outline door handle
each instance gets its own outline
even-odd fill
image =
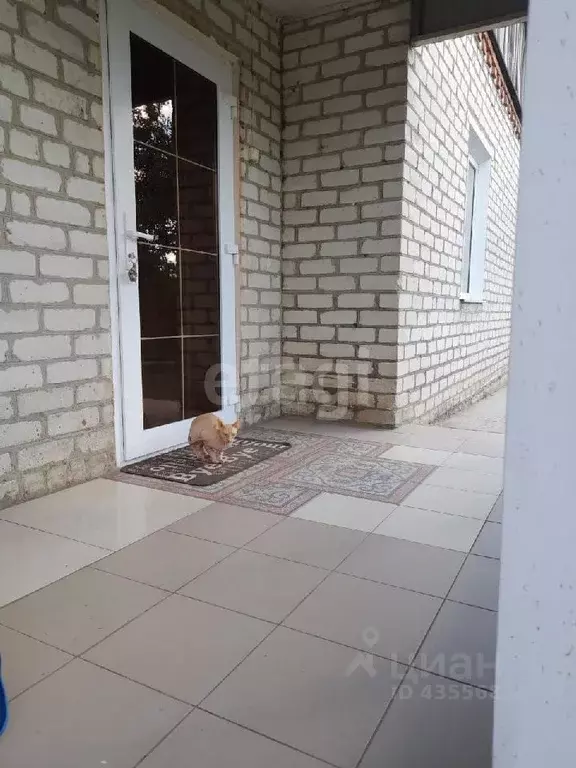
[[[126,237],[131,240],[136,241],[139,239],[144,240],[148,242],[153,242],[155,238],[154,239],[154,235],[137,231],[126,231]]]
[[[133,252],[129,252],[127,256],[127,260],[128,264],[127,271],[128,280],[132,283],[137,283],[138,279],[138,263],[137,254]]]

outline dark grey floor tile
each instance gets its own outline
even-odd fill
[[[484,609],[447,601],[443,606],[430,631],[415,662],[416,666],[465,683],[492,689],[494,683],[494,674],[497,622],[497,613]]]
[[[331,525],[293,518],[288,519],[268,530],[247,545],[247,548],[253,551],[328,569],[333,569],[366,537],[364,532]]]
[[[498,559],[500,558],[501,551],[502,525],[492,522],[487,522],[481,531],[471,551],[472,554]]]
[[[467,560],[448,596],[449,600],[489,609],[494,611],[498,610],[498,602],[500,571],[500,564],[498,560],[474,555],[470,555]]]
[[[327,768],[325,764],[260,735],[207,713],[196,709],[140,764],[140,768]]]
[[[405,663],[409,663],[429,628],[441,604],[441,599],[343,574],[334,573],[309,596],[286,620],[286,625],[324,638]]]
[[[383,583],[441,597],[446,596],[465,558],[465,553],[425,545],[381,535],[372,534],[336,569],[341,572]]]
[[[492,693],[456,683],[431,675],[416,674],[412,669],[407,679],[398,692],[359,768],[491,768],[491,759],[493,716]]]
[[[498,523],[502,523],[503,507],[503,494],[501,494],[495,504],[488,518],[488,521]]]
[[[375,730],[399,682],[403,668],[378,657],[372,657],[367,664],[364,655],[336,644],[280,627],[234,670],[202,704],[203,708],[342,768],[354,768]]]

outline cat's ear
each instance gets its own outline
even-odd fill
[[[232,422],[231,427],[235,428],[237,430],[239,429],[240,425],[239,419],[237,419],[233,424]]]

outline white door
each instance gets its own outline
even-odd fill
[[[121,375],[120,401],[123,436],[123,460],[131,460],[185,444],[192,417],[208,411],[216,412],[226,420],[234,420],[237,397],[235,311],[235,268],[233,78],[230,62],[205,48],[186,32],[186,23],[137,0],[109,2],[107,23],[109,55],[111,129],[116,245],[119,347]]]

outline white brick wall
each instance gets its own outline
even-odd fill
[[[0,288],[0,358],[6,358],[0,370],[0,419],[9,426],[27,423],[31,415],[40,426],[37,447],[14,441],[5,455],[1,505],[100,475],[114,461],[106,224],[104,215],[102,83],[99,44],[98,4],[92,0],[20,0],[0,0],[0,105]],[[279,22],[255,4],[225,0],[197,0],[182,7],[186,21],[236,55],[240,60],[239,125],[242,193],[240,197],[241,259],[240,269],[241,409],[246,422],[280,414],[280,239],[281,215]],[[70,436],[56,442],[51,438],[60,433]],[[260,376],[250,376],[256,363]],[[174,2],[165,3],[174,12]]]
[[[80,0],[73,6],[60,0],[44,5],[43,0],[4,0],[0,4],[0,35],[9,37],[13,59],[0,61],[0,134],[6,137],[0,164],[0,200],[6,200],[0,236],[1,344],[7,346],[6,359],[0,370],[1,414],[0,444],[6,448],[9,464],[2,460],[4,493],[1,504],[36,495],[101,474],[114,461],[113,442],[104,443],[100,433],[106,422],[113,398],[108,363],[111,339],[98,328],[99,316],[94,306],[75,308],[76,297],[98,297],[98,306],[108,305],[107,275],[96,267],[99,260],[107,257],[101,227],[103,138],[101,131],[101,74],[92,53],[98,25],[94,3]],[[90,76],[91,90],[71,85],[65,76],[72,66]],[[83,387],[88,379],[95,386],[89,412],[85,412]],[[73,436],[64,441],[54,442],[53,435],[77,430],[83,430],[82,442]],[[83,161],[81,170],[72,171],[77,146],[82,147]],[[91,449],[92,433],[97,450]]]
[[[416,419],[429,421],[499,385],[507,372],[514,258],[519,151],[519,144],[495,88],[475,35],[410,50],[408,65],[408,111],[404,190],[403,236],[400,281],[400,335],[397,410],[397,423]],[[491,168],[483,305],[460,303],[461,261],[470,119],[479,127],[494,150]]]
[[[283,249],[284,363],[283,409],[288,413],[314,414],[321,418],[347,418],[390,424],[394,421],[393,404],[381,397],[383,375],[391,379],[385,391],[394,391],[395,368],[382,374],[377,361],[394,357],[396,314],[377,309],[396,306],[398,288],[392,277],[399,269],[402,164],[397,162],[403,153],[406,82],[406,61],[409,3],[398,0],[354,4],[354,7],[286,25],[284,43],[285,164]],[[336,374],[330,381],[330,392],[322,387],[319,376],[301,376],[302,370]],[[377,341],[379,331],[389,325],[390,338],[367,354],[366,343]]]

